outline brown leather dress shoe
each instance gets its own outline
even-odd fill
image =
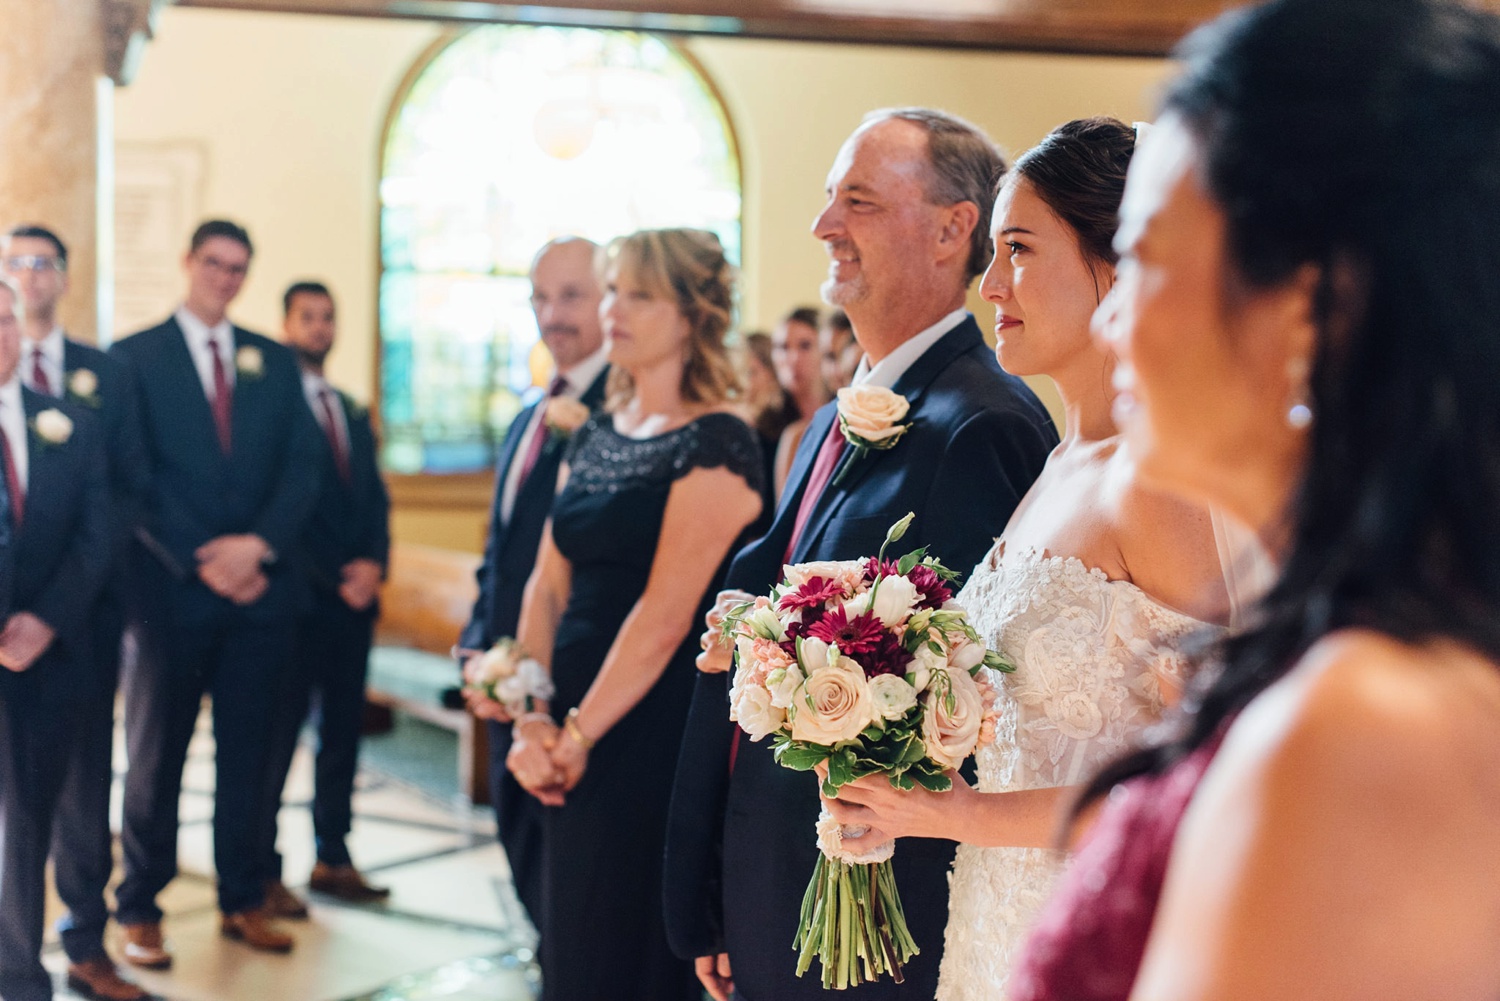
[[[120,926],[124,937],[123,958],[132,965],[146,969],[159,970],[172,966],[173,956],[165,945],[160,922],[146,922],[134,924],[124,924]]]
[[[120,977],[113,962],[106,955],[79,963],[71,963],[67,970],[67,985],[71,992],[94,1001],[148,1001],[152,996],[142,988]]]
[[[279,880],[272,880],[266,884],[263,908],[267,915],[274,918],[297,920],[305,920],[310,916],[306,903],[295,895]]]
[[[296,942],[293,937],[279,930],[271,922],[263,909],[254,909],[221,916],[221,936],[241,942],[258,951],[277,953],[289,953]]]
[[[330,865],[320,861],[315,866],[309,879],[309,889],[351,902],[375,902],[385,900],[390,894],[390,888],[370,885],[353,865]]]

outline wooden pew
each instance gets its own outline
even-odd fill
[[[489,803],[486,727],[462,709],[444,707],[440,698],[444,689],[461,683],[458,668],[449,653],[469,617],[477,592],[474,574],[481,560],[477,555],[433,547],[397,542],[392,547],[388,575],[381,593],[381,605],[367,691],[367,702],[388,712],[400,712],[457,733],[459,741],[458,777],[460,790],[475,804]]]

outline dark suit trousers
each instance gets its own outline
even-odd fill
[[[112,758],[115,701],[124,617],[117,596],[108,593],[99,601],[94,620],[95,682],[77,707],[76,728],[69,743],[71,755],[56,814],[51,850],[58,893],[69,912],[57,923],[64,949],[72,962],[81,962],[105,956],[104,933],[109,914],[104,893],[114,867],[109,813],[113,766]]]
[[[72,737],[74,705],[35,698],[0,700],[0,997],[7,1001],[51,1001],[52,981],[40,962],[45,918],[45,871],[55,811],[69,757],[64,751]],[[45,658],[33,670],[51,668]]]
[[[264,893],[259,837],[273,703],[280,673],[290,669],[296,628],[293,617],[254,617],[217,599],[211,613],[188,620],[174,617],[167,601],[156,600],[155,614],[146,612],[140,633],[141,652],[124,677],[127,748],[130,764],[125,787],[123,842],[125,877],[117,893],[120,923],[159,921],[162,914],[154,898],[177,874],[178,809],[183,769],[204,693],[212,695],[216,754],[216,782],[213,832],[221,911],[235,913],[260,906]]]
[[[507,768],[506,761],[512,742],[512,724],[488,721],[489,775],[491,798],[496,813],[498,837],[507,856],[518,898],[535,925],[540,922],[542,899],[542,809],[539,802],[522,788]]]
[[[356,774],[369,660],[375,620],[374,609],[357,612],[347,606],[337,594],[318,588],[312,611],[299,620],[293,671],[284,676],[271,731],[271,757],[262,807],[261,848],[265,880],[281,878],[281,860],[276,851],[277,819],[281,797],[303,724],[313,703],[317,706],[318,747],[316,757],[313,814],[318,860],[334,866],[352,863],[345,840],[352,826],[351,802]]]

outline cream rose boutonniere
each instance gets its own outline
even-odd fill
[[[66,443],[72,436],[74,429],[73,421],[60,410],[53,408],[40,412],[34,420],[33,427],[39,439],[46,444],[59,446]]]
[[[100,401],[98,396],[99,384],[97,374],[89,368],[79,368],[70,373],[67,380],[67,389],[70,396],[82,403],[95,408],[99,407]]]
[[[574,433],[588,420],[591,412],[588,406],[576,400],[565,397],[556,397],[548,401],[544,413],[544,420],[547,427],[553,435],[562,438],[570,437]]]
[[[837,395],[837,407],[840,430],[855,452],[853,460],[860,460],[870,451],[884,451],[893,448],[912,425],[907,419],[909,404],[906,398],[884,387],[868,385],[841,388]],[[853,463],[844,463],[833,483],[836,487]]]
[[[248,345],[239,348],[235,355],[235,368],[240,375],[250,379],[258,379],[264,374],[264,361],[263,352],[257,347]]]

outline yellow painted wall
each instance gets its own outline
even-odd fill
[[[194,141],[208,152],[202,211],[243,220],[257,243],[257,259],[235,315],[241,323],[273,333],[279,325],[281,291],[292,279],[319,275],[330,282],[342,307],[342,339],[329,364],[333,378],[363,400],[373,395],[375,365],[378,149],[390,101],[406,72],[441,34],[439,26],[421,23],[167,8],[136,82],[116,94],[116,139],[122,143]],[[1128,121],[1149,116],[1152,90],[1168,71],[1164,61],[981,53],[705,38],[686,43],[724,96],[741,145],[746,189],[743,320],[746,326],[768,325],[793,304],[815,303],[827,258],[807,230],[820,204],[825,173],[839,145],[868,109],[918,103],[940,107],[973,120],[1014,156],[1067,118],[1109,113]],[[407,504],[397,510],[397,538],[467,548],[481,545],[483,511],[475,504],[444,508]],[[986,327],[991,313],[975,298],[971,304]],[[1049,384],[1037,386],[1051,406],[1057,402]]]

